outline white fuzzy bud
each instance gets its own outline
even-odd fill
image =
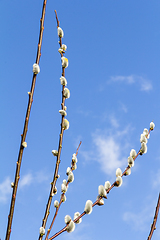
[[[121,176],[118,176],[116,179],[116,185],[114,186],[120,187],[121,186],[123,181]]]
[[[142,135],[141,133],[140,140],[141,144],[142,142],[147,143],[147,139],[144,133]]]
[[[22,145],[25,149],[27,146],[27,142],[23,142]]]
[[[58,50],[59,54],[60,53],[64,52],[62,48],[60,47]]]
[[[127,176],[129,176],[131,173],[131,168],[128,168],[128,169],[124,175]]]
[[[34,63],[36,64],[33,64],[33,72],[34,74],[38,74],[40,72],[40,68],[38,64]]]
[[[102,197],[100,200],[98,195],[97,200],[99,199],[99,202],[97,204],[100,206],[104,205],[104,201]]]
[[[106,181],[104,186],[106,191],[111,187],[111,183],[108,181]]]
[[[150,129],[153,130],[155,126],[155,123],[154,125],[153,120],[150,124]]]
[[[14,185],[14,182],[11,182],[11,186],[13,189]]]
[[[147,147],[146,143],[142,142],[141,145],[140,153],[141,155],[147,152]]]
[[[64,44],[63,43],[61,47],[65,52],[67,50],[67,46]]]
[[[144,128],[143,133],[146,137],[148,139],[149,139],[149,135],[150,136],[147,128]]]
[[[60,79],[61,85],[67,86],[65,85],[67,85],[67,81],[65,77],[61,76]]]
[[[45,231],[44,227],[40,227],[39,231],[41,236],[45,235]]]
[[[67,68],[69,63],[67,58],[63,56],[62,58],[61,56],[62,66],[63,68]]]
[[[65,179],[64,178],[63,183],[66,187],[67,185],[67,180]]]
[[[74,175],[72,171],[71,171],[68,176],[68,182],[73,182],[74,180]]]
[[[91,200],[87,200],[85,206],[84,212],[87,214],[90,214],[92,211],[92,204],[93,204]]]
[[[68,224],[70,223],[71,219],[72,218],[68,215],[66,215],[64,219],[65,223]]]
[[[54,156],[58,156],[58,151],[56,150],[52,150],[52,153]]]
[[[65,112],[67,109],[67,107],[65,105],[64,108]]]
[[[63,182],[61,185],[61,192],[65,193],[67,190],[67,188],[65,184]]]
[[[77,211],[74,215],[74,220],[80,216],[81,214],[78,212]],[[82,222],[82,218],[81,218],[74,223],[78,224]]]
[[[59,204],[59,203],[56,199],[54,202],[54,207],[57,208],[58,208]]]
[[[70,167],[68,167],[66,173],[67,177],[71,171],[72,171]]]
[[[59,110],[59,112],[61,115],[62,116],[66,116],[67,114],[65,110]]]
[[[63,194],[62,202],[65,202],[66,200],[66,196],[64,195]]]
[[[122,172],[120,168],[119,167],[116,171],[116,177],[121,176],[122,176]]]
[[[106,196],[106,191],[103,185],[100,185],[98,188],[98,192],[99,196],[104,197]]]
[[[72,170],[76,170],[77,168],[77,164],[72,162],[71,164]]]
[[[130,154],[130,156],[134,159],[135,158],[137,154],[135,150],[133,149],[131,149]]]
[[[128,165],[129,167],[133,167],[134,165],[134,161],[132,157],[130,155],[128,158]]]
[[[68,224],[66,229],[68,233],[73,232],[75,228],[75,223],[71,220],[69,224]]]
[[[66,99],[70,97],[70,93],[69,89],[65,87],[64,90],[63,94]]]
[[[72,161],[73,163],[77,163],[78,159],[77,161],[77,157],[75,153],[72,155]]]
[[[64,34],[63,30],[61,30],[63,29],[59,27],[57,28],[58,34],[58,36],[62,38],[63,38]]]
[[[65,120],[64,118],[63,125],[64,130],[68,130],[69,128],[69,122],[66,118]]]

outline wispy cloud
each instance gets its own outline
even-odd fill
[[[147,92],[151,90],[152,90],[153,87],[151,81],[141,76],[134,75],[130,75],[128,76],[111,76],[108,82],[108,83],[115,82],[123,82],[127,84],[136,84],[138,85],[140,90],[142,91],[146,91]]]
[[[11,194],[11,181],[9,177],[7,177],[0,185],[0,202],[6,203],[10,194]]]
[[[128,139],[125,138],[125,136],[128,132],[128,128],[127,128],[123,131],[116,130],[104,133],[97,130],[92,136],[93,145],[93,149],[88,151],[81,151],[86,160],[90,160],[91,159],[96,161],[100,164],[101,170],[112,177],[115,173],[116,168],[121,167],[119,168],[123,167],[128,164],[127,163],[126,157],[123,156],[123,155],[125,151],[128,147]],[[126,142],[125,140],[121,139],[126,139]]]
[[[33,177],[31,173],[27,173],[29,174],[24,175],[21,180],[19,184],[19,188],[23,188],[23,187],[31,184],[33,180]]]

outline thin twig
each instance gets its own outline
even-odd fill
[[[61,196],[60,201],[58,207],[57,207],[53,218],[50,226],[47,232],[47,234],[45,238],[45,240],[48,240],[48,237],[52,228],[55,221],[57,215],[60,207],[62,203],[64,195],[66,194],[64,193],[62,193]],[[79,145],[76,151],[76,157],[78,155],[78,151],[82,142],[81,140],[79,144]],[[69,181],[67,181],[66,188],[69,184]],[[73,171],[72,167],[71,170]]]
[[[20,177],[20,171],[23,153],[24,148],[22,145],[23,141],[24,143],[26,138],[27,133],[29,120],[31,108],[33,100],[33,97],[36,79],[37,74],[33,74],[31,89],[29,93],[28,107],[27,108],[24,126],[23,130],[23,134],[21,134],[21,140],[18,158],[16,166],[16,172],[15,177],[14,184],[11,201],[10,207],[10,211],[8,217],[8,222],[6,234],[6,238],[4,239],[8,240],[10,239],[11,229],[14,211],[16,196],[17,194],[18,184]],[[44,0],[43,4],[41,20],[40,21],[40,29],[38,46],[37,51],[36,63],[39,64],[40,59],[41,55],[42,37],[43,37],[44,23],[45,14],[46,4],[47,0]]]
[[[67,224],[63,229],[58,232],[48,239],[49,240],[51,240],[55,238],[59,235],[65,231],[66,231],[67,227]],[[92,204],[92,207],[96,206],[103,197],[102,196],[98,196],[100,197]],[[85,210],[80,216],[75,219],[74,220],[73,222],[75,223],[76,222],[85,215],[86,215],[86,214]],[[108,194],[112,188],[114,188],[116,185],[116,180],[106,192]],[[122,172],[122,177],[124,176],[127,171],[130,167],[128,165],[127,167],[123,173]],[[134,158],[134,162],[136,159],[140,154],[140,149],[137,154]],[[152,129],[149,129],[148,133],[147,137],[148,136],[151,130]],[[106,197],[105,197],[106,199],[108,198]],[[158,208],[159,210],[159,205]],[[149,240],[151,239],[146,239]]]
[[[157,204],[154,217],[153,222],[151,226],[151,229],[148,237],[147,240],[151,240],[153,233],[156,228],[156,224],[158,216],[160,204],[160,192],[159,194],[158,200]]]
[[[42,221],[42,227],[45,228],[46,226],[47,221],[50,211],[51,204],[52,200],[53,194],[55,191],[56,182],[58,178],[58,173],[60,161],[61,150],[62,148],[62,144],[64,129],[63,124],[64,126],[64,116],[62,116],[61,124],[61,128],[60,132],[59,139],[58,153],[56,163],[55,170],[52,183],[51,182],[51,187],[49,196],[43,220]],[[62,101],[61,105],[63,111],[64,109],[65,103],[64,90],[65,86],[63,84],[62,89]],[[65,77],[65,69],[66,68],[62,67],[62,76]],[[59,23],[56,11],[55,10],[56,15],[57,25],[58,28],[59,24]],[[59,37],[59,42],[61,48],[62,45],[62,41],[61,37]],[[39,240],[42,240],[43,236],[43,235],[40,234],[39,236]],[[63,53],[60,53],[62,58],[63,54]]]

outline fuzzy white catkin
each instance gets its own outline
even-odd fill
[[[13,189],[14,185],[14,182],[11,182],[11,186]]]
[[[73,163],[77,163],[78,159],[77,161],[77,157],[75,153],[72,155],[72,159]]]
[[[27,142],[23,142],[22,145],[25,149],[27,146]]]
[[[131,168],[130,168],[126,171],[125,176],[129,176],[131,173]]]
[[[71,171],[68,176],[68,182],[71,182],[71,184],[74,180],[74,175],[72,171]]]
[[[61,47],[65,52],[67,50],[67,46],[64,44],[63,43]]]
[[[62,58],[61,56],[62,66],[63,68],[67,68],[69,64],[69,62],[67,58],[63,56]]]
[[[79,212],[78,212],[77,211],[74,215],[74,220],[81,215],[80,214]],[[78,224],[82,222],[82,218],[81,218],[74,223]]]
[[[67,116],[67,114],[65,110],[59,110],[59,112],[61,115],[62,116]]]
[[[67,224],[71,221],[71,217],[68,215],[66,215],[64,219],[65,223]]]
[[[104,201],[103,198],[99,200],[98,205],[100,206],[104,205]],[[97,199],[98,199],[98,198],[97,197]]]
[[[117,168],[116,173],[116,177],[121,176],[122,176],[122,172],[120,168]]]
[[[67,177],[71,171],[71,169],[72,168],[68,167],[66,173]]]
[[[150,136],[147,128],[144,128],[143,133],[143,135],[144,133],[146,137],[148,140]]]
[[[44,235],[45,234],[45,230],[44,227],[40,227],[39,231],[40,233],[40,235]]]
[[[63,183],[66,187],[67,183],[67,180],[65,179],[64,178]]]
[[[71,164],[72,170],[76,170],[77,168],[77,164],[72,162]]]
[[[111,187],[111,183],[108,181],[106,181],[104,186],[106,191]]]
[[[38,74],[40,72],[40,68],[38,64],[34,63],[33,66],[33,72],[34,74]]]
[[[66,99],[70,97],[70,93],[69,89],[65,87],[64,90],[63,94]]]
[[[146,143],[142,142],[141,145],[141,149],[140,150],[141,154],[143,154],[147,152],[147,147]]]
[[[130,154],[131,157],[134,158],[135,158],[137,154],[135,150],[133,149],[131,149]]]
[[[61,188],[61,192],[65,193],[67,190],[67,188],[65,184],[63,183],[62,182]]]
[[[59,204],[59,203],[56,199],[54,202],[54,207],[57,208],[58,208]]]
[[[106,191],[103,185],[100,185],[98,188],[98,192],[99,196],[104,197],[106,196]]]
[[[55,156],[59,155],[58,154],[58,151],[56,150],[52,150],[52,154]]]
[[[122,178],[123,177],[118,176],[116,179],[116,186],[119,187],[121,186],[123,181]]]
[[[134,165],[134,161],[132,157],[130,155],[128,158],[128,165],[129,167],[133,167]]]
[[[92,211],[92,204],[93,204],[91,200],[87,200],[85,205],[85,209],[84,210],[86,214],[90,214]]]
[[[152,121],[150,124],[150,129],[153,130],[155,126],[154,122]]]
[[[60,79],[61,85],[67,86],[65,85],[67,85],[67,81],[65,77],[61,76]]]
[[[69,122],[66,118],[65,120],[64,118],[63,125],[64,130],[68,130],[69,128]]]
[[[62,202],[65,202],[66,200],[66,196],[64,195],[63,194]]]
[[[141,133],[140,140],[141,144],[142,142],[147,143],[147,139],[144,133],[142,135]]]
[[[63,29],[59,27],[57,28],[58,34],[58,36],[63,38],[64,34],[63,30],[61,30]]]
[[[75,223],[71,220],[66,229],[68,233],[73,232],[75,228]]]

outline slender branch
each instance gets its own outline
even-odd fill
[[[48,240],[48,237],[52,228],[57,215],[60,207],[62,203],[63,198],[65,194],[66,193],[62,193],[61,196],[60,201],[58,207],[57,207],[53,218],[50,226],[47,232],[47,236],[46,234],[45,240]],[[76,157],[78,155],[78,151],[82,142],[80,141],[79,145],[76,151]],[[69,181],[67,181],[66,188],[69,184]],[[73,171],[72,167],[71,166],[71,171]]]
[[[159,195],[157,204],[154,217],[153,222],[151,226],[151,229],[148,237],[147,240],[150,240],[152,237],[153,233],[156,228],[156,224],[158,216],[160,204],[160,192]]]
[[[62,148],[62,143],[64,131],[64,126],[63,128],[64,122],[64,116],[62,116],[61,124],[61,128],[60,132],[59,139],[58,153],[56,163],[55,170],[52,183],[51,182],[51,187],[49,196],[43,220],[42,221],[42,227],[45,228],[46,226],[47,220],[50,212],[50,208],[51,206],[52,200],[55,190],[56,182],[58,178],[58,173],[60,161],[61,150]],[[63,111],[64,109],[65,103],[64,90],[65,86],[63,84],[62,89],[62,101],[61,105]],[[62,67],[62,76],[65,77],[65,67]],[[59,23],[56,11],[55,10],[56,15],[57,25],[58,28],[59,24]],[[59,37],[59,42],[61,48],[62,45],[62,41],[61,37]],[[39,236],[39,240],[42,240],[43,236],[43,235],[40,234]],[[62,58],[63,54],[63,53],[60,53]]]
[[[51,240],[55,238],[59,235],[65,231],[66,231],[67,227],[67,224],[63,229],[58,232],[48,239],[49,240]],[[96,206],[103,197],[101,197],[103,196],[99,196],[97,200],[92,204],[92,207]],[[85,210],[80,216],[75,219],[74,220],[73,222],[75,223],[76,222],[85,215],[86,215]],[[116,180],[106,192],[108,194],[112,188],[114,188],[116,185]],[[122,172],[122,177],[124,176],[127,171],[130,167],[128,165],[127,167],[123,173]],[[136,159],[140,154],[140,149],[137,154],[134,158],[134,162]],[[150,133],[151,129],[149,129],[147,137]],[[158,210],[157,210],[157,207],[156,209],[158,212],[159,208],[159,207],[158,205]],[[104,197],[105,198],[107,199],[107,197]],[[160,205],[160,203],[158,204],[159,205]],[[146,239],[149,240],[151,239]],[[160,202],[160,199],[159,200]]]
[[[6,238],[4,239],[8,240],[10,239],[11,229],[13,218],[15,203],[17,193],[19,178],[20,180],[20,171],[23,153],[24,148],[22,144],[25,142],[26,137],[28,129],[28,126],[31,108],[33,100],[33,96],[35,87],[36,77],[38,75],[34,74],[33,75],[31,89],[29,93],[28,107],[27,108],[24,126],[23,130],[23,134],[21,134],[21,140],[18,158],[16,165],[16,171],[13,189],[10,207],[10,211],[8,217],[8,222],[6,234]],[[37,51],[36,63],[39,64],[40,59],[41,55],[42,37],[43,37],[44,23],[45,14],[46,4],[47,0],[44,0],[43,4],[41,20],[40,21],[40,29],[38,46]]]

